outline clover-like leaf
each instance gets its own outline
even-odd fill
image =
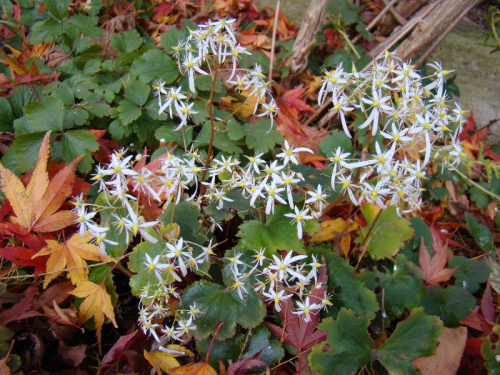
[[[471,293],[475,293],[479,288],[479,284],[487,281],[490,274],[490,271],[488,265],[478,260],[468,259],[462,256],[454,256],[449,261],[449,267],[452,268],[458,267],[454,273],[455,279],[455,283],[462,286],[465,289]]]
[[[438,317],[425,315],[421,307],[412,311],[411,315],[406,319],[398,324],[395,330],[389,339],[377,350],[376,355],[377,359],[383,364],[390,374],[412,374],[416,373],[412,363],[413,360],[420,357],[429,356],[434,353],[439,337],[443,329],[443,323]]]
[[[377,270],[375,271],[362,273],[362,278],[370,289],[376,291],[380,302],[382,302],[382,289],[384,296],[384,303],[385,311],[391,320],[401,315],[407,309],[412,309],[420,306],[420,301],[424,294],[424,287],[420,276],[414,264],[408,261],[405,256],[399,253],[393,268],[389,268],[384,272]]]
[[[426,289],[426,295],[422,299],[421,303],[427,314],[438,315],[447,327],[457,327],[460,319],[464,318],[469,315],[476,303],[475,298],[466,290],[458,286],[450,286],[445,289],[437,286],[428,286]]]
[[[372,342],[367,330],[371,320],[367,316],[358,318],[352,310],[342,308],[339,313],[335,322],[331,317],[325,319],[319,324],[318,329],[327,331],[328,334],[326,342],[322,342],[314,346],[309,356],[309,361],[311,368],[321,374],[351,374],[370,361]]]
[[[266,312],[265,306],[251,287],[247,287],[247,292],[242,300],[239,296],[237,292],[229,287],[205,281],[198,281],[185,289],[182,302],[178,308],[182,310],[189,310],[189,306],[196,302],[200,304],[200,308],[201,314],[196,320],[197,329],[193,332],[196,338],[201,340],[207,338],[216,331],[219,323],[224,322],[217,336],[217,340],[224,340],[231,337],[235,334],[236,325],[238,324],[245,328],[251,328],[255,327],[262,322],[265,316]]]

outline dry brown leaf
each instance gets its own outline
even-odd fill
[[[434,255],[432,259],[429,252],[426,248],[422,238],[419,255],[419,262],[421,267],[417,267],[427,285],[436,285],[441,282],[444,282],[450,279],[457,267],[453,269],[445,268],[448,260],[448,251],[447,246],[434,246]]]
[[[70,294],[80,298],[85,298],[79,308],[78,321],[80,325],[86,322],[91,318],[94,318],[95,328],[96,326],[99,349],[101,353],[101,332],[105,316],[109,318],[115,327],[117,327],[113,307],[110,296],[107,292],[105,287],[100,284],[96,284],[86,280],[81,283]]]
[[[463,352],[465,348],[467,337],[467,327],[458,327],[456,328],[444,328],[443,332],[438,341],[436,352],[433,356],[418,358],[412,362],[416,369],[422,373],[422,375],[455,375],[459,367]]]
[[[99,261],[102,260],[100,249],[95,245],[89,242],[95,237],[88,232],[83,237],[77,231],[70,239],[62,243],[52,240],[46,240],[47,246],[33,256],[33,258],[45,255],[50,255],[47,264],[47,272],[45,276],[44,288],[63,271],[67,268],[69,278],[70,278],[74,285],[86,281],[89,272],[85,260]]]
[[[217,375],[217,372],[206,362],[199,362],[197,363],[192,363],[182,366],[171,369],[168,373],[171,375]]]
[[[75,178],[74,171],[82,157],[76,159],[60,171],[50,181],[47,171],[47,162],[50,152],[49,142],[51,132],[47,132],[40,147],[38,161],[26,188],[19,178],[12,172],[0,164],[0,187],[11,204],[16,216],[9,219],[29,231],[46,232],[51,232],[59,230],[72,224],[76,216],[70,211],[57,211],[71,193]]]

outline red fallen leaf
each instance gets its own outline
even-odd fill
[[[482,298],[481,301],[481,311],[483,316],[487,319],[491,321],[495,321],[495,309],[492,296],[490,283],[488,282]]]
[[[227,370],[227,375],[243,375],[255,367],[266,367],[266,369],[270,369],[266,362],[261,359],[257,358],[247,358],[241,361],[231,364]]]
[[[149,368],[148,362],[147,362],[142,355],[137,354],[142,353],[148,338],[139,331],[135,331],[127,335],[121,336],[109,351],[105,355],[97,371],[97,375],[107,375],[116,374],[118,370],[125,370],[121,372],[130,373],[135,372],[142,373],[145,368]]]
[[[314,109],[310,106],[301,98],[307,88],[298,88],[296,89],[288,90],[282,95],[277,97],[277,102],[279,107],[286,107],[287,109],[294,108],[298,111],[305,111],[314,112]]]
[[[481,353],[481,348],[484,339],[482,338],[469,337],[467,340],[466,345],[464,352],[469,355],[476,358],[484,360]]]
[[[420,267],[417,267],[427,285],[436,285],[442,282],[444,282],[450,279],[457,267],[453,269],[445,268],[448,261],[448,250],[447,246],[443,246],[440,242],[433,241],[434,256],[431,258],[430,254],[426,247],[423,239],[422,238],[419,255],[419,261]]]
[[[23,247],[16,246],[18,247],[8,247],[0,248],[0,256],[18,265],[31,267],[35,267],[34,274],[35,277],[39,275],[40,273],[45,272],[46,264],[48,257],[46,256],[41,257],[33,259],[32,258],[37,252]]]
[[[33,285],[27,289],[23,298],[9,309],[3,311],[0,315],[0,325],[4,326],[13,321],[21,320],[27,318],[35,316],[39,316],[43,315],[31,309],[34,297],[38,292],[38,288],[34,285]]]
[[[109,140],[103,138],[106,133],[106,130],[92,130],[91,128],[90,132],[95,136],[96,136],[99,147],[98,151],[92,153],[93,157],[100,163],[104,164],[110,162],[110,156],[112,152],[111,150],[115,149],[119,147],[119,143],[115,141]]]
[[[487,128],[483,128],[480,130],[477,129],[477,125],[474,118],[472,110],[467,122],[460,135],[460,139],[470,142],[474,146],[479,146],[479,142],[484,142],[487,132]]]

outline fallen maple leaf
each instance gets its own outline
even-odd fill
[[[16,216],[10,217],[10,221],[24,228],[28,231],[45,232],[53,232],[69,226],[73,223],[75,216],[73,212],[66,210],[56,212],[64,202],[71,192],[75,177],[74,170],[83,156],[77,158],[55,175],[53,179],[49,181],[47,170],[47,161],[49,154],[50,132],[47,132],[40,147],[39,158],[28,185],[25,187],[19,178],[12,172],[0,164],[0,187],[9,201]]]
[[[33,258],[45,255],[50,255],[47,264],[47,272],[45,276],[44,288],[65,269],[68,268],[68,275],[74,285],[86,281],[89,272],[85,260],[99,261],[102,260],[100,249],[95,245],[89,242],[95,237],[88,232],[83,237],[77,231],[70,239],[64,242],[60,243],[54,240],[46,240],[48,245],[39,252],[33,256]]]
[[[169,370],[169,374],[174,375],[217,375],[217,372],[206,362],[199,362],[195,363],[191,363],[186,365],[173,368]]]
[[[447,246],[433,246],[434,255],[431,259],[430,252],[426,249],[424,240],[422,238],[419,255],[419,261],[420,267],[417,267],[427,285],[436,285],[441,282],[444,282],[450,279],[457,267],[452,269],[445,268],[448,260],[448,253]]]
[[[116,329],[117,327],[113,307],[110,296],[102,284],[95,284],[85,279],[76,289],[69,293],[80,298],[85,298],[79,308],[78,319],[78,324],[83,324],[93,317],[97,333],[99,352],[101,352],[101,332],[105,316],[110,319]]]

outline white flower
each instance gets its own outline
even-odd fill
[[[270,270],[277,272],[279,282],[280,281],[284,280],[285,276],[287,273],[296,278],[300,280],[305,278],[304,276],[294,270],[291,264],[307,257],[306,255],[297,255],[292,257],[292,251],[289,251],[285,258],[280,258],[273,254],[274,261],[269,267]]]
[[[286,295],[285,290],[281,290],[277,293],[274,289],[270,289],[269,293],[263,293],[264,296],[269,300],[273,302],[274,302],[274,306],[277,312],[280,312],[281,310],[280,302],[292,297],[294,295],[290,294]]]
[[[287,140],[285,140],[282,150],[284,151],[276,155],[278,157],[283,159],[283,164],[286,165],[291,162],[292,163],[297,165],[298,163],[296,156],[298,156],[298,152],[303,152],[314,153],[310,148],[304,147],[292,148],[289,144]]]
[[[311,319],[310,315],[311,313],[315,313],[315,310],[319,310],[321,307],[321,305],[313,304],[310,303],[310,299],[308,295],[305,301],[303,302],[297,302],[298,307],[297,311],[295,311],[292,313],[299,316],[303,316],[305,322],[309,322]]]
[[[313,216],[306,214],[309,212],[309,208],[303,209],[305,210],[300,211],[296,205],[294,209],[296,213],[289,213],[284,215],[293,219],[291,223],[296,222],[297,226],[298,234],[298,238],[302,240],[303,230],[303,221],[313,219]]]

